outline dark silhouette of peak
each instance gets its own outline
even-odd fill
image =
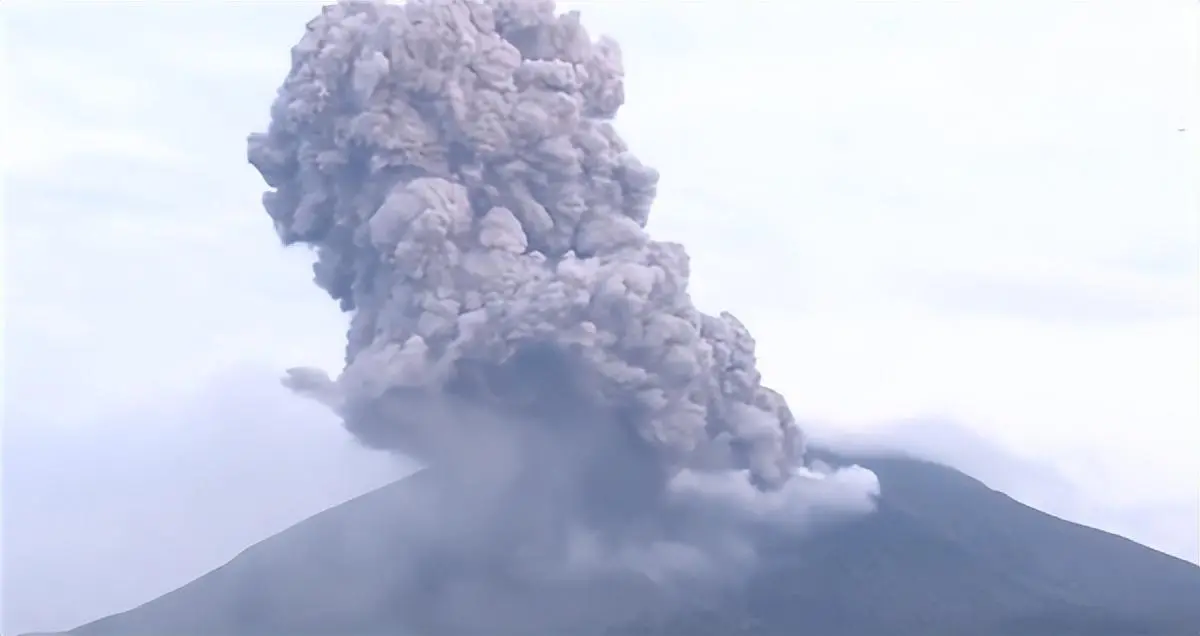
[[[552,584],[523,581],[446,553],[414,562],[403,546],[417,532],[438,520],[415,518],[409,512],[421,498],[438,495],[436,477],[428,470],[321,513],[246,550],[228,564],[175,591],[138,608],[85,625],[71,632],[74,636],[213,636],[414,634],[418,636],[592,635],[667,636],[820,634],[842,636],[1194,636],[1200,632],[1200,567],[1110,534],[1064,521],[1026,506],[955,470],[913,458],[873,458],[855,460],[878,474],[882,491],[876,513],[829,528],[800,542],[767,533],[757,539],[760,558],[753,574],[739,584],[690,596],[675,594],[633,575]],[[391,578],[400,566],[426,567],[437,573],[423,589],[397,595]],[[437,608],[449,602],[472,610],[447,622]],[[844,464],[850,459],[817,451],[819,459]],[[470,577],[452,575],[470,569]]]

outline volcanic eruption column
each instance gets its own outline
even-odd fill
[[[622,57],[616,41],[590,38],[574,12],[557,15],[550,0],[412,0],[404,5],[351,1],[324,8],[292,51],[292,67],[273,104],[269,132],[249,136],[249,159],[270,187],[262,200],[284,245],[303,243],[316,248],[315,281],[352,314],[344,371],[335,382],[315,369],[290,369],[285,385],[332,405],[362,442],[437,463],[472,445],[477,432],[467,418],[421,416],[419,405],[444,395],[488,409],[529,397],[511,380],[514,360],[533,348],[554,351],[576,379],[578,426],[626,426],[667,474],[745,470],[759,489],[777,490],[791,478],[803,453],[802,436],[782,396],[761,384],[753,338],[732,315],[711,316],[698,311],[688,295],[689,259],[682,245],[652,240],[645,230],[659,175],[632,155],[610,123],[624,99]],[[582,417],[616,411],[621,417]],[[524,426],[512,417],[505,426]]]

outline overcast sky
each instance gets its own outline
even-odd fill
[[[658,237],[683,241],[693,257],[694,296],[705,311],[732,310],[754,331],[767,383],[785,392],[794,410],[830,436],[863,433],[923,449],[1055,513],[1099,525],[1196,561],[1200,478],[1200,359],[1197,4],[1188,0],[1075,0],[743,3],[634,1],[578,3],[592,32],[616,36],[625,50],[628,100],[617,123],[636,153],[664,175],[649,229]],[[278,370],[298,363],[338,369],[346,320],[311,281],[305,252],[282,250],[258,201],[264,187],[245,159],[245,134],[265,127],[274,90],[289,68],[289,52],[318,3],[32,3],[4,3],[5,170],[4,633],[63,628],[142,602],[222,563],[245,546],[310,514],[402,474],[409,466],[354,447],[332,417],[276,387]]]

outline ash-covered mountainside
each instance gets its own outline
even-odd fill
[[[225,566],[142,607],[78,628],[72,636],[217,636],[393,634],[474,636],[618,634],[648,636],[835,634],[839,636],[1136,636],[1192,636],[1200,631],[1200,567],[1103,532],[1063,521],[1025,506],[952,469],[912,459],[861,459],[880,476],[882,491],[877,512],[797,538],[763,530],[756,535],[762,558],[753,574],[731,585],[686,590],[627,573],[597,579],[538,583],[458,554],[426,555],[422,589],[400,597],[386,592],[393,564],[410,562],[415,528],[438,520],[410,518],[414,505],[438,491],[436,474],[423,472],[322,513],[252,547]]]

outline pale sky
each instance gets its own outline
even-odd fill
[[[805,2],[577,2],[592,33],[614,35],[623,45],[629,82],[618,126],[637,154],[663,174],[650,232],[686,244],[693,259],[693,295],[705,311],[731,310],[756,334],[764,377],[826,435],[865,434],[922,449],[1052,512],[1109,529],[1190,559],[1200,559],[1200,144],[1197,4],[1188,0]],[[264,186],[245,160],[245,135],[264,128],[274,91],[290,67],[288,53],[319,3],[25,3],[4,3],[4,230],[5,236],[4,633],[63,628],[142,602],[222,563],[244,547],[304,517],[401,474],[407,467],[355,447],[332,418],[275,386],[277,371],[299,363],[338,370],[346,320],[310,279],[306,253],[282,250],[258,201]]]

